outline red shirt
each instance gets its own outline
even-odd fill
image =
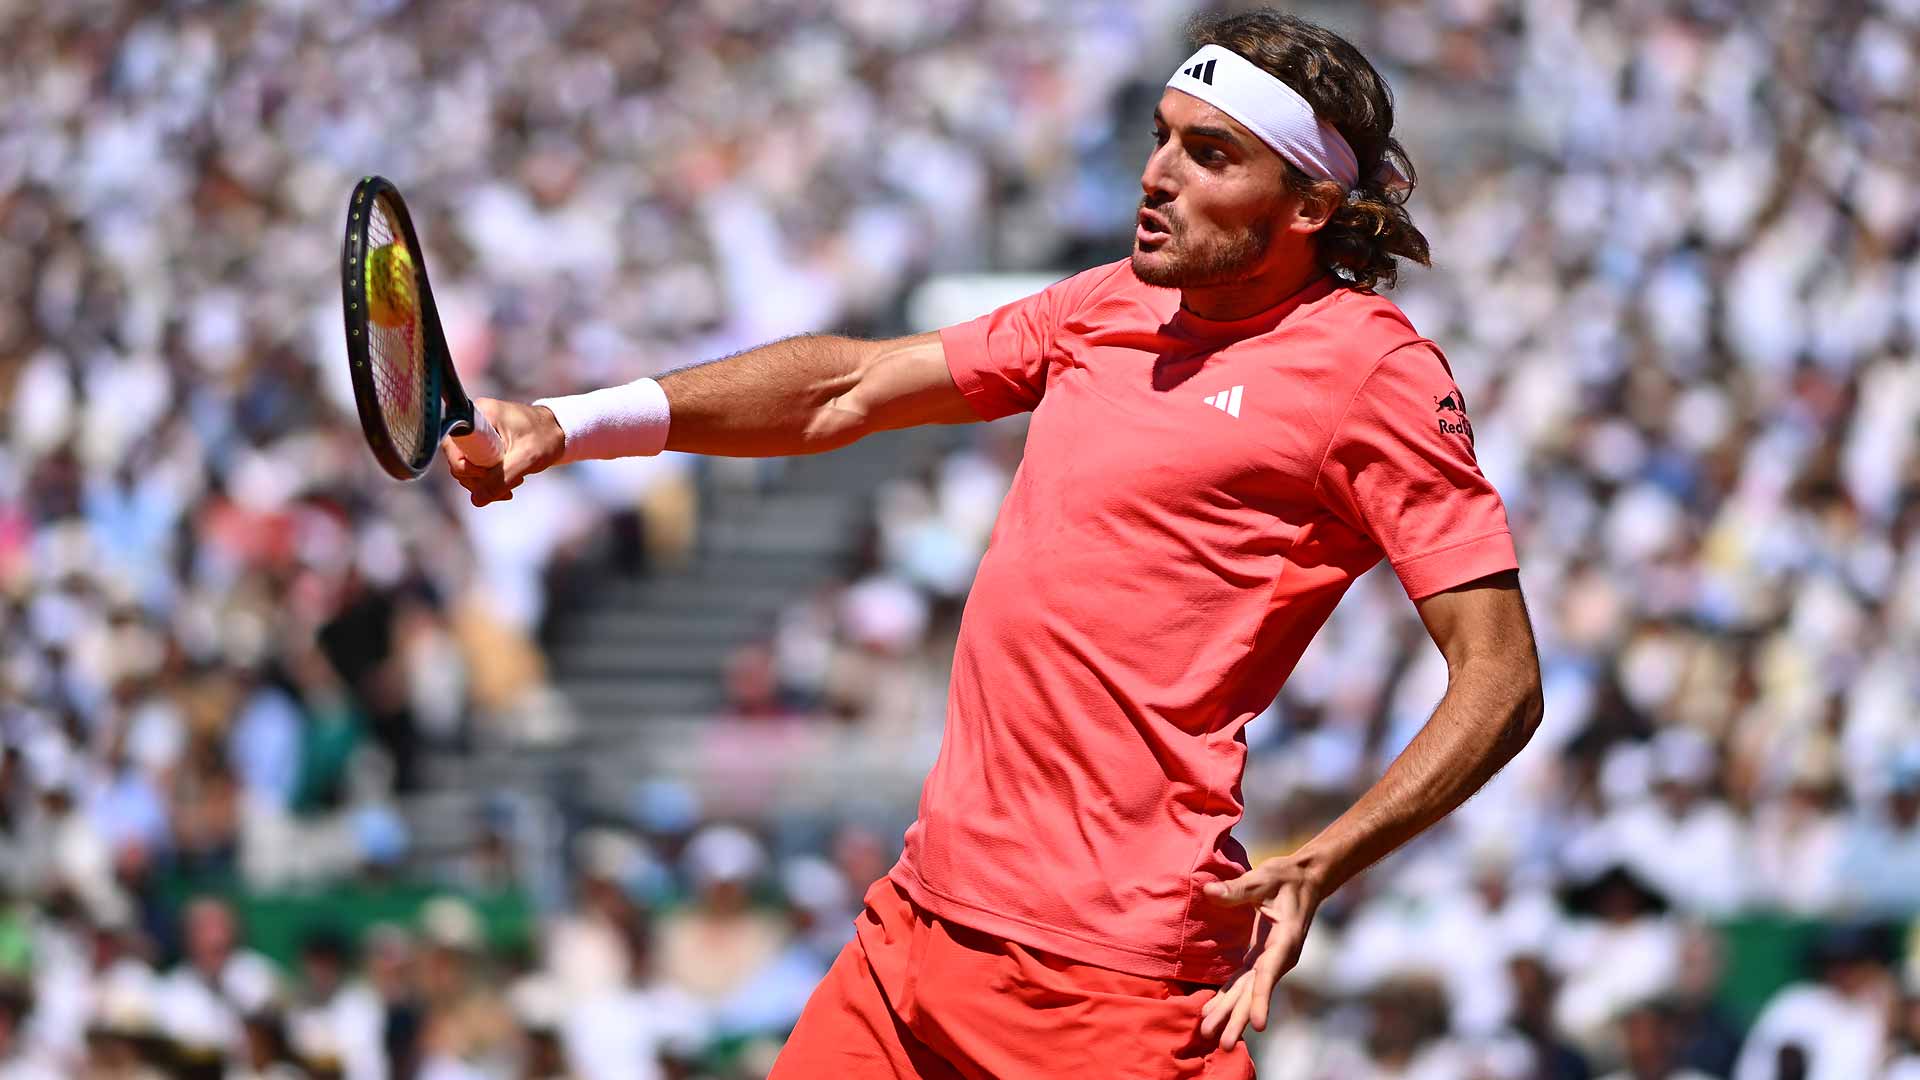
[[[1250,938],[1250,910],[1218,908],[1201,894],[1203,883],[1237,877],[1249,863],[1230,832],[1243,813],[1244,725],[1267,706],[1348,586],[1385,555],[1413,600],[1517,565],[1503,504],[1476,464],[1462,398],[1440,353],[1389,300],[1324,278],[1262,314],[1235,322],[1204,321],[1181,308],[1179,292],[1140,284],[1125,261],[1090,270],[942,334],[953,379],[984,420],[1032,409],[1025,453],[963,611],[943,744],[893,876],[921,906],[953,922],[1080,961],[1142,975],[1212,983],[1228,978]]]

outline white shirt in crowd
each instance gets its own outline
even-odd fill
[[[256,953],[241,950],[228,957],[219,974],[217,986],[212,986],[192,965],[182,964],[163,978],[159,988],[158,1013],[161,1028],[174,1040],[188,1046],[228,1049],[240,1044],[242,1011],[267,1005],[273,997],[277,976],[271,961]]]
[[[1656,797],[1637,801],[1610,814],[1602,824],[1625,857],[1681,910],[1707,916],[1723,916],[1733,913],[1745,899],[1746,839],[1739,819],[1723,801],[1698,799],[1676,816]]]
[[[583,1080],[667,1080],[660,1063],[663,1053],[677,1051],[685,1053],[702,1045],[708,1030],[704,1009],[689,996],[665,986],[627,989],[597,996],[570,1008],[560,1028],[568,1062]]]
[[[342,986],[325,1002],[293,1010],[289,1017],[289,1027],[297,1046],[307,1042],[329,1048],[338,1055],[345,1080],[387,1080],[389,1073],[384,1043],[385,1007],[377,994],[364,982],[352,982]]]
[[[1736,1064],[1732,1080],[1774,1080],[1780,1050],[1796,1044],[1804,1050],[1807,1060],[1807,1080],[1858,1080],[1876,1075],[1886,1053],[1888,1002],[1875,997],[1851,998],[1824,984],[1808,983],[1788,987],[1775,996],[1757,1018]]]

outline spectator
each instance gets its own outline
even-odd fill
[[[1623,1068],[1607,1076],[1604,1080],[1711,1080],[1708,1074],[1681,1065],[1679,1017],[1667,1004],[1656,999],[1632,1006],[1623,1015],[1620,1021]]]
[[[182,918],[184,958],[158,986],[157,1013],[162,1029],[184,1057],[198,1065],[223,1063],[228,1053],[240,1047],[243,1037],[242,1018],[266,1007],[277,995],[277,974],[269,961],[244,947],[235,913],[223,900],[203,896],[188,903]]]
[[[1369,994],[1370,1022],[1364,1044],[1368,1059],[1367,1068],[1356,1075],[1381,1080],[1437,1080],[1467,1074],[1469,1059],[1463,1047],[1446,1038],[1444,994],[1438,984],[1421,978],[1386,983]]]
[[[556,1026],[569,1066],[584,1080],[662,1080],[679,1075],[697,1057],[712,1037],[709,1009],[687,993],[651,975],[644,929],[639,922],[627,921],[620,927],[627,937],[622,949],[632,959],[620,985],[572,1002]]]
[[[1744,1032],[1716,999],[1723,978],[1722,945],[1718,932],[1704,927],[1688,927],[1681,949],[1679,972],[1672,993],[1664,999],[1680,1041],[1679,1061],[1683,1066],[1716,1077],[1730,1076]]]
[[[1909,973],[1893,1027],[1895,1032],[1893,1057],[1885,1073],[1885,1080],[1913,1080],[1920,1077],[1920,992],[1916,992],[1914,981]]]
[[[1891,768],[1885,796],[1879,812],[1863,814],[1852,824],[1845,839],[1839,876],[1845,896],[1864,916],[1876,918],[1900,918],[1920,911],[1920,744],[1906,750]]]
[[[419,1037],[422,1055],[420,1076],[454,1080],[500,1073],[512,1062],[517,1031],[500,987],[484,968],[484,928],[476,911],[467,903],[451,896],[431,900],[420,915],[425,946],[420,957],[418,978],[423,1012]]]
[[[1668,915],[1669,907],[1664,896],[1626,865],[1615,862],[1563,893],[1573,921],[1555,948],[1555,966],[1566,982],[1554,1005],[1558,1027],[1590,1053],[1608,1046],[1611,1023],[1629,1006],[1672,985],[1678,973],[1682,930]]]
[[[1888,1028],[1896,998],[1896,987],[1885,956],[1885,944],[1880,934],[1869,928],[1853,927],[1831,930],[1817,943],[1809,960],[1814,979],[1788,987],[1773,998],[1755,1021],[1734,1070],[1733,1080],[1771,1080],[1784,1075],[1789,1062],[1803,1062],[1805,1080],[1836,1080],[1877,1075],[1888,1052]]]
[[[224,1074],[227,1080],[309,1080],[307,1071],[299,1065],[288,1042],[282,1018],[273,1011],[259,1011],[243,1019],[243,1039],[237,1067],[229,1067]]]
[[[382,1047],[391,1074],[402,1075],[419,1067],[421,1054],[420,1041],[425,1022],[426,1006],[419,984],[417,958],[414,939],[405,928],[384,923],[369,930],[365,937],[368,982],[378,997],[382,1012]]]
[[[1683,911],[1700,916],[1724,916],[1739,909],[1744,899],[1744,839],[1740,821],[1725,803],[1709,794],[1718,753],[1706,736],[1690,730],[1677,728],[1661,732],[1651,746],[1654,794],[1613,812],[1599,828],[1612,834],[1620,850],[1631,853],[1639,870]]]
[[[309,934],[302,943],[300,957],[302,984],[294,1007],[289,1010],[287,1022],[292,1046],[308,1061],[324,1057],[333,1061],[345,1080],[385,1080],[390,1075],[383,1041],[384,1007],[376,991],[354,975],[358,965],[346,937],[324,928]]]
[[[1844,825],[1835,810],[1838,799],[1837,779],[1825,751],[1810,748],[1796,761],[1786,794],[1780,801],[1767,803],[1756,811],[1751,840],[1757,897],[1762,905],[1797,914],[1811,914],[1834,909],[1839,892],[1838,873]]]
[[[788,935],[782,923],[752,906],[749,893],[765,868],[765,852],[759,841],[744,830],[730,825],[709,825],[694,835],[683,856],[686,874],[697,894],[687,907],[661,920],[658,930],[660,972],[668,984],[711,1006],[719,1006],[741,992],[776,960]]]
[[[1512,988],[1513,1009],[1510,1023],[1513,1030],[1529,1049],[1533,1066],[1531,1074],[1543,1080],[1586,1080],[1593,1075],[1582,1052],[1562,1035],[1552,1013],[1558,994],[1558,981],[1543,956],[1525,949],[1514,953],[1507,961],[1509,982]]]
[[[522,1071],[518,1075],[526,1080],[574,1080],[579,1075],[569,1069],[565,1052],[557,1031],[550,1020],[539,1022],[523,1020],[524,1042]]]
[[[716,1010],[716,1027],[724,1036],[783,1040],[795,1025],[812,992],[851,935],[847,932],[854,918],[847,887],[839,872],[823,859],[802,856],[790,860],[781,868],[780,886],[789,924],[784,947]]]
[[[57,1074],[42,1057],[32,1051],[27,1036],[27,1020],[32,1008],[31,991],[27,986],[13,983],[0,984],[0,1080],[54,1080]]]

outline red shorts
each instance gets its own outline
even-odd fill
[[[1131,975],[1066,959],[947,922],[916,906],[891,878],[870,887],[855,934],[812,995],[768,1080],[988,1080],[1021,1080],[1075,1075],[1111,1080],[1187,1078],[1250,1080],[1254,1069],[1243,1041],[1228,1053],[1198,1035],[1202,1006],[1217,991],[1210,986]]]

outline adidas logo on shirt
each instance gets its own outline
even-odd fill
[[[1244,385],[1236,385],[1228,390],[1224,390],[1205,398],[1204,402],[1225,412],[1235,418],[1239,418]]]
[[[1202,64],[1196,64],[1189,68],[1183,70],[1183,74],[1209,85],[1213,84],[1213,74],[1217,60],[1209,60]]]

